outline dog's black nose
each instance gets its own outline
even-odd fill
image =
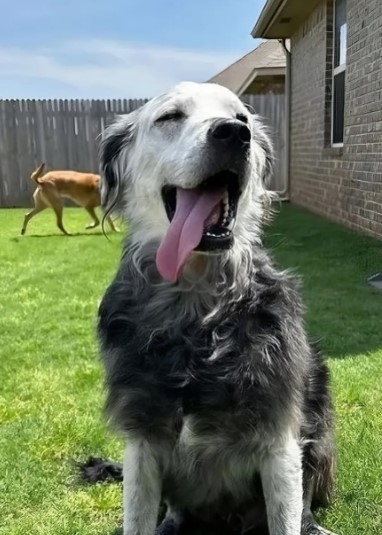
[[[227,145],[233,143],[243,145],[249,145],[251,138],[251,133],[247,124],[235,119],[216,119],[210,127],[208,134],[210,139],[215,142]]]

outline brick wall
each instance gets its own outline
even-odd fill
[[[382,238],[382,0],[347,0],[348,22],[348,37],[347,66],[345,82],[345,119],[344,146],[340,149],[330,147],[332,39],[332,0],[323,0],[291,39],[292,62],[291,67],[292,92],[291,99],[291,187],[290,196],[292,201],[353,228]]]

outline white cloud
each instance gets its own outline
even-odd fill
[[[38,98],[38,87],[48,80],[50,87],[55,86],[53,98],[113,98],[139,98],[152,96],[165,90],[175,83],[184,80],[204,81],[240,57],[242,51],[236,55],[217,52],[207,52],[107,40],[86,40],[61,43],[55,47],[36,50],[26,50],[18,48],[0,48],[0,70],[2,79],[7,81],[8,93],[10,87],[17,87],[21,79],[25,89],[24,98]],[[26,80],[33,82],[34,94],[28,94],[28,86]],[[0,87],[0,98],[12,98],[12,94],[2,95]]]

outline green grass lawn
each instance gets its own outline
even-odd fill
[[[81,486],[76,479],[71,461],[92,454],[121,459],[122,443],[108,431],[102,415],[103,398],[102,371],[98,357],[95,335],[96,310],[100,299],[116,268],[119,259],[121,236],[113,234],[108,242],[99,231],[83,231],[88,215],[80,209],[67,209],[63,216],[68,230],[83,233],[70,237],[61,236],[55,227],[53,214],[47,211],[31,220],[26,237],[19,236],[24,210],[0,210],[0,263],[1,269],[0,304],[0,535],[111,535],[121,524],[121,488],[117,485]],[[295,268],[303,277],[308,326],[312,335],[319,338],[328,356],[332,372],[338,424],[339,473],[337,497],[332,509],[321,513],[323,524],[343,535],[378,535],[382,532],[382,293],[367,286],[366,277],[382,269],[382,243],[355,234],[298,209],[285,206],[268,231],[267,241],[281,265]]]

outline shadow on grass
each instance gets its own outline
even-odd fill
[[[71,233],[67,235],[56,233],[58,234],[27,234],[23,236],[18,236],[18,238],[21,238],[25,239],[30,238],[69,238],[87,236],[104,236],[104,234],[100,231],[96,232],[92,231],[87,231],[89,232],[81,232]]]
[[[203,527],[203,528],[187,525],[179,530],[176,535],[237,535],[237,532],[222,530],[221,528],[217,529],[213,529],[210,527]],[[117,528],[110,532],[107,532],[103,535],[123,535],[123,528]],[[248,531],[248,535],[268,535],[268,532],[262,532],[258,531],[252,534]],[[173,535],[172,531],[167,531],[162,535]]]
[[[239,524],[237,525],[235,529],[222,522],[211,523],[207,523],[203,521],[194,519],[190,517],[185,519],[184,523],[176,534],[179,535],[237,535],[241,532]],[[269,535],[269,532],[266,526],[259,526],[255,528],[252,528],[245,532],[248,535]],[[123,529],[120,527],[104,534],[105,535],[123,535]],[[172,527],[166,526],[170,529],[161,530],[159,535],[173,535]]]

